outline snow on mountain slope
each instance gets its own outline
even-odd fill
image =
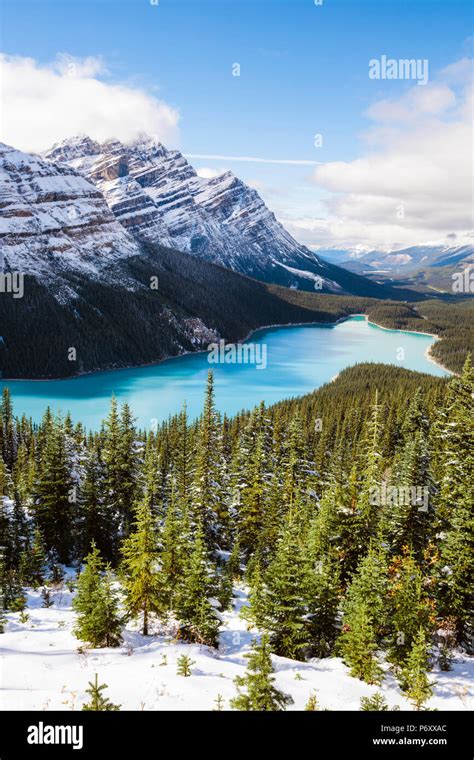
[[[326,262],[292,238],[267,207],[257,192],[228,171],[211,179],[201,179],[179,151],[167,149],[158,142],[146,137],[127,146],[114,139],[98,145],[86,137],[77,137],[58,144],[43,155],[49,160],[65,162],[82,173],[99,187],[116,217],[135,237],[170,246],[193,254],[256,278],[272,281],[276,262],[287,267],[284,284],[298,286],[301,280],[308,282],[307,267],[323,278],[324,289],[338,290],[331,285],[332,276],[325,276]],[[300,277],[298,269],[304,270]]]
[[[0,143],[0,238],[1,244],[0,265],[5,268],[36,276],[42,280],[58,279],[62,272],[73,271],[82,273],[94,278],[100,278],[102,270],[113,262],[139,253],[139,246],[117,221],[105,202],[101,192],[74,169],[64,164],[59,165]]]

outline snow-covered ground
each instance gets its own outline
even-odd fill
[[[229,700],[236,695],[234,676],[244,674],[246,666],[245,656],[256,633],[247,631],[247,624],[237,614],[246,601],[244,590],[236,589],[235,610],[224,614],[219,651],[197,645],[179,643],[174,640],[171,631],[145,637],[129,626],[124,633],[124,641],[120,649],[85,649],[72,633],[75,617],[71,607],[72,594],[65,589],[53,594],[54,606],[43,609],[40,591],[32,591],[28,594],[27,623],[20,623],[20,613],[9,613],[6,631],[0,638],[0,710],[78,710],[88,698],[85,691],[97,672],[100,682],[109,685],[105,695],[124,710],[213,710],[218,694],[222,695],[224,709],[229,709]],[[289,709],[303,709],[311,693],[315,692],[321,709],[342,710],[359,710],[360,697],[374,694],[378,689],[349,676],[347,667],[337,658],[299,662],[279,657],[273,657],[277,687],[294,698],[294,704]],[[474,710],[474,659],[457,655],[452,671],[432,673],[437,686],[428,707],[444,710]],[[401,709],[410,709],[394,678],[387,674],[381,689],[390,706],[399,705]],[[190,678],[177,675],[177,659],[184,652],[194,661]]]

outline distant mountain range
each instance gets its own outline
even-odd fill
[[[453,243],[441,245],[420,245],[387,252],[376,251],[364,252],[356,250],[337,250],[325,249],[324,255],[339,266],[357,274],[368,277],[385,284],[399,282],[409,287],[414,286],[430,289],[450,291],[454,274],[468,268],[474,267],[474,243]]]

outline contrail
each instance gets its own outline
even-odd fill
[[[309,166],[322,164],[323,162],[309,160],[287,159],[271,159],[258,157],[240,156],[217,155],[213,154],[199,154],[185,153],[185,158],[209,160],[231,161],[261,163],[276,164],[299,165],[305,165]]]

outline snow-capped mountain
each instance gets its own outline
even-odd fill
[[[297,242],[281,225],[256,191],[228,171],[211,179],[202,179],[179,151],[167,149],[156,140],[144,138],[128,145],[112,140],[99,144],[84,135],[57,144],[43,155],[49,160],[63,162],[80,172],[100,189],[114,215],[136,239],[156,242],[192,254],[255,278],[305,290],[319,289],[335,293],[347,291],[347,283],[339,283],[337,269]]]
[[[79,173],[65,164],[58,165],[0,143],[0,228],[1,248],[0,261],[2,268],[14,270],[38,277],[44,281],[60,278],[62,273],[73,271],[95,278],[100,278],[102,272],[115,261],[139,254],[139,246],[117,221],[104,200],[102,193]]]
[[[0,149],[0,273],[9,272],[23,275],[24,287],[18,298],[7,290],[0,290],[0,371],[3,377],[46,377],[69,376],[80,372],[149,362],[201,348],[218,339],[239,340],[255,328],[267,324],[330,320],[346,312],[321,312],[316,301],[307,302],[303,294],[280,291],[255,280],[169,246],[171,237],[166,237],[166,248],[143,235],[132,236],[130,229],[164,229],[158,204],[141,188],[138,171],[132,181],[142,204],[140,211],[135,201],[124,216],[133,222],[126,228],[111,211],[100,188],[70,165],[30,155],[1,144]],[[100,169],[104,184],[111,183],[109,193],[124,169],[111,161]],[[182,224],[189,224],[180,201],[177,212]],[[207,229],[218,230],[217,221],[209,220]],[[188,193],[191,207],[199,206]],[[172,232],[177,235],[178,221]]]
[[[333,257],[330,251],[326,252],[327,257],[335,261],[341,266],[359,273],[383,272],[393,274],[411,274],[418,270],[432,267],[437,268],[453,266],[465,266],[471,264],[474,260],[474,244],[468,240],[458,243],[448,243],[441,245],[419,245],[387,252],[371,251],[362,254],[352,251],[336,251]]]

